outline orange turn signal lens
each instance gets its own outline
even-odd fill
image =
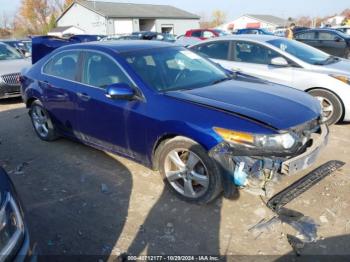
[[[240,143],[244,143],[253,144],[254,142],[254,136],[251,134],[243,132],[239,132],[226,129],[222,128],[214,127],[214,131],[219,135],[225,140],[229,142]]]

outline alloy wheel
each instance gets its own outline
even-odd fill
[[[170,184],[177,192],[186,197],[191,198],[198,198],[204,194],[208,190],[209,184],[209,178],[207,168],[201,159],[193,152],[187,149],[174,149],[168,153],[165,159],[165,169],[164,167],[166,178]]]
[[[334,107],[330,100],[324,97],[319,96],[315,97],[318,99],[321,105],[322,110],[322,114],[325,121],[328,121],[333,115],[334,111]]]
[[[48,118],[46,114],[42,108],[38,106],[34,106],[32,109],[31,114],[32,120],[35,128],[38,133],[41,137],[47,137],[49,132],[48,119]]]

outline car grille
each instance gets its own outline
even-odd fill
[[[6,85],[15,85],[15,86],[19,85],[19,81],[18,81],[20,74],[21,73],[12,73],[14,74],[10,74],[2,75],[1,77],[3,81]]]

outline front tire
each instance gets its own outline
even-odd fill
[[[310,91],[309,90],[309,94],[313,96],[319,100],[321,104],[324,119],[327,124],[330,125],[334,124],[340,121],[343,115],[343,107],[341,101],[336,95],[329,91],[327,90],[315,89]]]
[[[40,101],[36,100],[31,105],[29,113],[34,129],[39,138],[45,141],[53,141],[57,139],[59,137],[54,126],[48,113],[43,106]]]
[[[190,139],[183,137],[175,137],[165,143],[161,149],[160,154],[159,169],[165,184],[176,196],[185,201],[198,204],[206,204],[214,200],[219,195],[222,190],[222,179],[220,171],[214,160],[210,158],[207,152],[202,146]]]

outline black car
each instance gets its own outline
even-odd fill
[[[30,242],[29,234],[24,220],[23,211],[19,200],[13,185],[10,179],[4,170],[0,166],[0,242],[0,247],[1,261],[36,261],[36,246]]]
[[[332,55],[345,58],[350,59],[350,36],[343,33],[337,30],[331,29],[312,29],[310,30],[302,31],[295,34],[295,39],[309,45],[319,49],[323,51]]]

